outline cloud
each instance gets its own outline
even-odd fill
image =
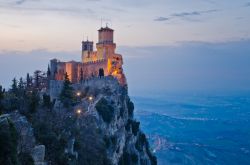
[[[27,1],[25,0],[19,0],[15,2],[17,5],[21,5]]]
[[[7,11],[21,11],[30,13],[34,14],[35,13],[43,12],[58,13],[76,14],[81,15],[85,15],[89,16],[96,17],[96,12],[90,8],[83,8],[80,6],[70,6],[70,7],[65,4],[59,5],[54,5],[46,4],[48,5],[40,4],[35,4],[31,5],[27,3],[27,5],[26,6],[26,2],[31,2],[37,1],[38,3],[38,0],[18,0],[20,1],[15,1],[15,3],[8,3],[0,4],[0,10],[1,8]],[[92,1],[94,0],[90,0]],[[25,6],[24,4],[25,2]]]
[[[154,19],[154,21],[166,21],[170,19],[166,17],[156,17],[158,18]]]
[[[170,16],[175,17],[182,17],[195,16],[199,16],[203,14],[214,13],[212,12],[216,12],[219,10],[214,10],[216,9],[212,10],[200,11],[184,12],[180,13],[175,13]]]
[[[193,16],[201,15],[201,13],[196,11],[192,11],[194,12],[185,12],[179,13],[175,13],[170,16],[174,17],[180,17]]]
[[[99,19],[100,18],[99,14],[106,15],[117,13],[125,12],[124,8],[114,6],[110,7],[111,6],[107,3],[102,3],[106,5],[101,5],[102,0],[75,0],[71,2],[72,1],[64,0],[60,0],[59,4],[58,1],[43,0],[17,0],[3,1],[3,2],[0,0],[0,10],[2,9],[5,13],[8,12],[12,13],[15,12],[20,15],[20,12],[26,13],[29,15],[45,13],[68,14],[81,17],[86,16],[89,18]],[[94,6],[95,4],[96,8],[94,9],[93,5]]]
[[[20,28],[20,26],[14,24],[10,24],[0,23],[0,25],[11,28]]]
[[[29,2],[34,1],[32,2],[37,1],[38,2],[40,0],[16,0],[14,3],[14,5],[18,5],[16,6],[22,5],[27,2]]]
[[[250,2],[249,2],[244,5],[246,7],[250,7]]]
[[[207,2],[211,4],[215,4],[217,2],[213,0],[205,0],[203,1]]]
[[[186,12],[174,13],[169,16],[170,17],[165,17],[161,16],[156,18],[156,19],[153,20],[156,21],[168,21],[174,19],[181,18],[185,18],[186,20],[193,21],[189,18],[191,17],[198,16],[203,16],[201,15],[212,13],[220,11],[216,9],[211,9],[213,10],[197,11]]]

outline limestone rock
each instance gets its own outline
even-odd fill
[[[37,145],[39,146],[35,146],[32,151],[31,154],[35,163],[44,162],[45,152],[45,146],[43,145]]]

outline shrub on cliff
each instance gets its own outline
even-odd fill
[[[40,98],[37,90],[33,90],[32,93],[28,98],[28,108],[30,113],[32,113],[36,112],[37,109],[39,105]]]
[[[49,109],[52,109],[54,104],[54,101],[51,102],[50,99],[51,101],[50,95],[48,95],[44,94],[43,97],[43,107],[45,107]]]
[[[130,119],[128,119],[127,124],[126,122],[125,128],[127,132],[130,131],[132,120]]]
[[[156,156],[153,155],[150,149],[149,142],[146,140],[145,144],[146,142],[146,151],[150,159],[152,165],[157,165],[157,160]]]
[[[20,153],[18,156],[20,164],[18,165],[34,165],[34,161],[31,155],[27,153]]]
[[[8,120],[6,123],[0,123],[0,164],[3,165],[16,165],[18,164],[17,153],[17,133],[13,123]]]
[[[127,101],[128,113],[129,117],[133,117],[134,107],[134,106],[133,102],[129,99]]]
[[[131,155],[131,159],[133,163],[137,163],[138,161],[138,155],[134,153],[132,154]]]
[[[126,131],[130,131],[131,127],[132,129],[132,133],[136,136],[139,131],[140,124],[141,123],[134,120],[128,119],[128,120],[125,126]]]
[[[38,142],[39,142],[44,145],[45,145],[46,149],[46,158],[55,164],[66,165],[67,163],[67,155],[63,153],[66,146],[67,142],[65,138],[60,134],[60,138],[58,137],[59,133],[58,135],[55,131],[56,129],[58,132],[58,128],[55,127],[55,123],[53,126],[53,122],[47,120],[41,121],[37,121],[37,119],[33,125],[34,129],[34,134]]]
[[[106,99],[102,98],[103,99],[100,99],[98,103],[96,105],[96,109],[98,113],[106,123],[110,123],[114,115],[114,108],[110,105],[108,103]]]
[[[132,123],[132,133],[136,136],[139,130],[140,122],[134,121],[132,121],[131,125]]]
[[[137,140],[135,144],[136,149],[140,152],[144,151],[143,150],[143,146],[146,144],[147,138],[146,140],[146,135],[144,133],[140,132]]]

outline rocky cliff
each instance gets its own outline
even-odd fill
[[[13,112],[7,115],[2,116],[0,126],[7,125],[13,123],[17,131],[18,137],[16,154],[25,153],[31,156],[35,164],[39,165],[48,164],[58,165],[75,164],[83,165],[87,164],[92,165],[110,164],[115,165],[146,165],[157,164],[156,157],[151,153],[149,145],[145,135],[140,129],[140,123],[134,119],[133,114],[134,106],[127,93],[127,89],[123,87],[112,77],[100,78],[93,81],[80,84],[74,85],[74,90],[77,94],[76,103],[71,107],[65,108],[59,100],[54,101],[53,108],[46,108],[41,106],[33,113],[25,117],[21,115],[17,112]]]

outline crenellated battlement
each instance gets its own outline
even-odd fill
[[[107,59],[103,59],[94,61],[85,62],[84,65],[88,65],[99,64],[107,61]]]

